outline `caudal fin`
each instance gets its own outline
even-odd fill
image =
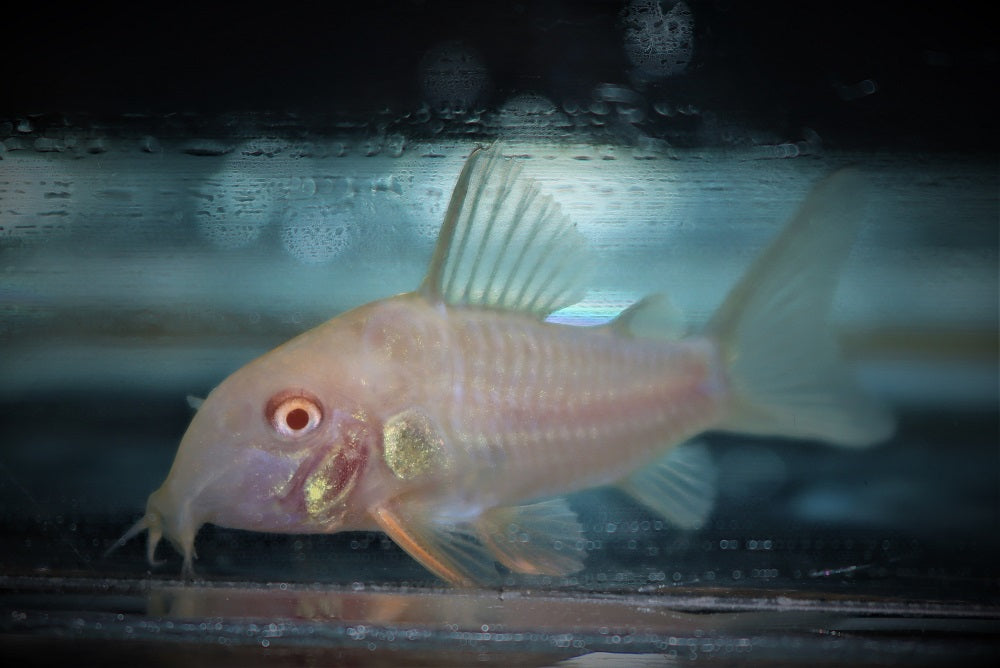
[[[894,429],[890,414],[861,394],[852,382],[840,357],[828,319],[840,269],[849,253],[866,208],[866,183],[856,171],[843,169],[824,180],[813,189],[788,225],[733,289],[708,326],[707,333],[719,342],[727,367],[733,393],[732,412],[721,428],[746,433],[817,439],[850,446],[864,446],[886,439]]]

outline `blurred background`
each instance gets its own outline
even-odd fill
[[[104,639],[129,639],[127,659],[202,660],[243,662],[262,641],[326,662],[329,647],[361,665],[400,659],[395,642],[357,638],[357,623],[429,633],[411,647],[422,660],[551,662],[593,650],[624,651],[610,638],[632,638],[638,650],[688,658],[816,661],[835,648],[860,661],[935,663],[957,657],[976,663],[995,649],[1000,553],[1000,453],[998,449],[998,49],[992,24],[971,7],[948,8],[932,2],[744,3],[721,0],[468,3],[412,0],[355,4],[291,3],[261,7],[178,4],[19,8],[7,18],[0,109],[0,568],[1,646],[30,654],[53,638],[71,639],[101,653]],[[507,585],[569,598],[572,609],[541,601],[521,607],[439,592],[440,583],[379,533],[276,537],[205,526],[198,538],[198,584],[183,585],[178,555],[161,545],[165,565],[152,569],[138,540],[103,559],[102,554],[143,511],[146,496],[162,482],[191,415],[188,396],[203,397],[230,372],[296,334],[358,304],[415,288],[422,277],[460,165],[473,148],[498,140],[544,185],[598,251],[592,290],[584,301],[555,316],[574,325],[603,322],[646,293],[666,291],[695,332],[816,182],[839,167],[854,165],[870,183],[871,212],[842,278],[833,319],[853,374],[898,416],[897,435],[872,450],[846,451],[819,444],[709,434],[705,439],[720,469],[720,501],[704,529],[681,533],[609,490],[572,497],[589,534],[587,569],[571,577]],[[842,635],[810,636],[817,617],[721,618],[726,611],[777,615],[794,599]],[[164,620],[225,620],[219,633],[174,630],[164,651]],[[608,614],[632,634],[610,634],[593,607],[613,594],[624,612]],[[307,619],[276,634],[239,619]],[[641,610],[715,612],[679,629],[676,616]],[[694,653],[669,638],[727,638]],[[490,623],[535,638],[482,638]],[[218,605],[220,589],[245,592],[236,609]],[[273,582],[299,593],[278,602]],[[323,606],[301,593],[325,591]]]

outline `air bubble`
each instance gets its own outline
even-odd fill
[[[658,0],[631,0],[624,12],[625,35],[624,44],[627,57],[641,74],[657,78],[675,76],[685,71],[693,55],[694,43],[694,17],[689,7],[683,2],[672,3],[672,7],[666,13],[662,5],[671,3]]]
[[[289,254],[304,263],[317,264],[328,262],[342,254],[353,245],[356,234],[356,222],[352,210],[346,206],[334,207],[323,205],[309,204],[293,210],[286,215],[280,234],[281,242]]]
[[[406,146],[406,139],[404,135],[396,133],[391,135],[386,138],[386,152],[392,157],[397,158],[402,156]]]

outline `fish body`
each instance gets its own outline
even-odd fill
[[[616,485],[679,527],[700,526],[715,501],[714,470],[704,447],[683,442],[708,429],[816,438],[858,447],[884,438],[892,427],[888,416],[857,393],[844,376],[831,337],[823,324],[838,273],[858,223],[857,176],[836,175],[815,190],[792,223],[748,273],[703,332],[683,339],[672,334],[667,300],[656,296],[639,301],[606,326],[576,327],[545,321],[549,314],[580,299],[587,260],[584,240],[547,196],[495,147],[472,153],[458,180],[427,277],[417,291],[361,306],[303,334],[238,370],[205,399],[184,437],[167,481],[150,497],[146,513],[124,538],[148,528],[150,561],[162,535],[171,540],[191,567],[195,534],[203,523],[268,532],[326,533],[344,530],[383,530],[432,572],[458,585],[494,582],[497,562],[519,573],[560,575],[580,570],[583,560],[582,527],[562,495],[602,485]]]
[[[367,397],[366,413],[384,436],[376,460],[387,467],[386,480],[407,480],[411,496],[426,482],[430,504],[473,512],[616,482],[648,459],[659,443],[681,441],[713,424],[727,396],[714,348],[708,340],[662,341],[621,336],[609,328],[598,331],[544,322],[528,316],[472,307],[436,307],[417,293],[378,302],[365,312],[357,377],[365,381],[355,395]],[[430,449],[389,437],[395,424],[438,446]],[[385,479],[373,485],[381,491],[391,486]]]

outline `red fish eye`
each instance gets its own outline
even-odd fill
[[[322,419],[322,412],[319,402],[311,397],[296,391],[295,393],[282,393],[274,397],[269,401],[265,411],[267,418],[271,425],[279,435],[289,437],[298,437],[311,432],[319,425]]]

